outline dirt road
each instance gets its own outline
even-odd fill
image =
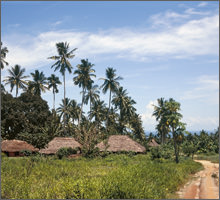
[[[178,192],[179,198],[184,199],[219,199],[219,164],[213,163],[209,161],[201,160],[194,160],[203,164],[204,168],[205,169],[199,172],[194,175],[192,180],[191,180],[182,188]]]

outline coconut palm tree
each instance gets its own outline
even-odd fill
[[[77,65],[78,70],[75,70],[74,74],[78,75],[77,76],[73,78],[74,84],[80,86],[78,87],[82,87],[82,97],[81,110],[79,118],[79,125],[80,127],[81,118],[83,110],[84,99],[85,95],[86,89],[88,89],[92,82],[93,82],[91,78],[92,77],[96,77],[95,73],[94,75],[95,70],[91,68],[95,65],[88,62],[88,59],[84,60],[83,58],[81,61],[81,64]]]
[[[91,105],[95,103],[95,100],[96,102],[99,98],[100,91],[98,89],[98,85],[94,85],[93,87],[92,83],[91,83],[88,88],[88,90],[85,96],[85,100],[84,101],[87,105],[89,100],[90,100],[90,112],[91,110]]]
[[[104,80],[103,86],[102,84],[101,87],[102,88],[104,89],[102,90],[105,95],[108,90],[110,91],[109,98],[109,106],[108,111],[109,113],[111,102],[111,93],[115,93],[117,90],[119,86],[119,82],[117,81],[122,80],[122,77],[118,76],[117,78],[115,73],[116,71],[116,70],[112,68],[107,68],[106,71],[106,78],[100,78],[100,80]]]
[[[72,49],[74,50],[69,51],[69,44],[66,42],[59,42],[61,43],[57,43],[56,46],[58,54],[57,56],[53,56],[48,58],[48,59],[52,59],[57,61],[51,66],[51,68],[55,67],[55,70],[53,71],[59,70],[63,77],[64,87],[64,99],[66,99],[65,81],[65,75],[66,69],[70,74],[72,71],[72,67],[68,59],[70,59],[74,57],[75,55],[72,53],[78,48]],[[64,122],[64,124],[66,123],[65,120],[65,113],[63,118]],[[64,126],[64,133],[65,131],[65,124]],[[65,104],[64,107],[66,106]]]
[[[58,105],[60,105],[61,106],[57,108],[57,113],[61,114],[60,115],[61,118],[64,114],[65,112],[66,116],[66,122],[68,122],[70,118],[70,113],[68,112],[69,110],[71,100],[68,98],[66,98],[64,102],[64,99],[62,99],[62,103]]]
[[[6,86],[8,84],[10,84],[11,89],[11,93],[15,85],[16,87],[16,98],[17,96],[19,87],[20,88],[25,89],[27,84],[28,84],[26,80],[22,80],[29,77],[30,76],[24,76],[25,68],[21,68],[21,66],[17,65],[16,64],[14,68],[13,66],[10,70],[9,68],[8,71],[10,75],[6,77],[7,78],[3,81],[6,82]]]
[[[167,110],[165,107],[166,101],[165,102],[164,98],[159,98],[161,99],[157,99],[158,106],[154,105],[153,105],[154,107],[154,111],[152,115],[153,116],[155,116],[157,121],[159,121],[159,123],[156,128],[161,136],[161,143],[164,144],[165,142],[166,135],[168,134],[169,130],[169,128],[167,124],[166,114]]]
[[[3,45],[1,41],[1,68],[2,70],[4,68],[4,64],[7,65],[8,65],[8,62],[5,61],[6,55],[9,51],[8,51],[7,47],[2,47],[2,46]]]
[[[71,118],[74,123],[74,120],[79,118],[80,108],[80,107],[75,100],[71,100],[68,98],[66,98],[64,103],[64,99],[62,99],[62,103],[58,105],[60,105],[61,106],[57,108],[57,113],[59,113],[61,118],[64,114],[65,113],[66,115],[66,120],[67,124]]]
[[[99,100],[95,101],[91,108],[91,111],[89,111],[89,117],[90,119],[94,118],[95,120],[95,122],[98,127],[99,128],[100,128],[101,122],[105,120],[106,116],[106,104],[104,103],[105,102],[98,99]]]
[[[36,69],[34,73],[31,73],[31,75],[33,79],[34,80],[29,82],[28,90],[30,90],[33,94],[41,96],[41,92],[46,92],[47,89],[48,91],[48,86],[47,86],[48,84],[47,79],[44,74],[43,72],[40,72],[37,70]]]
[[[47,81],[48,79],[48,86],[49,90],[51,87],[53,90],[53,108],[55,111],[55,93],[58,93],[58,87],[57,89],[58,84],[62,84],[59,79],[60,78],[54,75],[56,74],[52,74],[50,75],[52,76],[48,77]]]

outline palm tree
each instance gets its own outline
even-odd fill
[[[86,89],[88,89],[92,82],[93,82],[91,78],[92,77],[96,77],[95,73],[94,75],[95,70],[91,68],[95,65],[88,62],[88,59],[84,60],[84,59],[80,61],[82,64],[77,65],[78,70],[75,70],[74,74],[77,74],[77,76],[73,78],[74,83],[75,85],[79,85],[79,87],[82,87],[82,97],[81,110],[79,118],[79,125],[80,127],[81,118],[83,110],[84,97],[85,95]]]
[[[2,49],[2,45],[3,45],[1,41],[1,69],[5,68],[4,67],[4,64],[8,65],[9,64],[5,61],[6,55],[9,51],[8,51],[7,47],[3,47]]]
[[[68,122],[70,118],[70,113],[68,112],[69,110],[70,105],[71,101],[69,98],[66,98],[64,102],[64,99],[62,99],[62,103],[58,105],[60,105],[61,106],[57,108],[57,113],[61,114],[60,115],[61,118],[64,114],[65,112],[66,116],[66,121]]]
[[[59,77],[56,77],[55,74],[51,74],[51,75],[52,76],[48,77],[47,81],[48,79],[48,88],[50,89],[52,86],[53,90],[53,108],[55,111],[55,93],[58,93],[58,87],[57,89],[58,84],[62,84],[59,79]]]
[[[91,104],[94,104],[99,98],[100,91],[98,89],[98,85],[96,85],[92,86],[92,83],[91,83],[88,88],[88,90],[85,96],[85,100],[84,101],[87,105],[89,100],[90,100],[90,112],[91,110]]]
[[[90,119],[95,118],[95,122],[97,125],[99,129],[101,122],[105,120],[106,116],[106,104],[104,103],[105,102],[98,99],[99,100],[95,101],[91,108],[91,111],[89,111],[89,117]]]
[[[6,82],[6,86],[8,84],[10,84],[11,89],[11,93],[15,85],[16,87],[16,98],[18,93],[18,88],[20,88],[25,89],[27,84],[27,81],[23,80],[24,79],[30,77],[28,76],[24,76],[25,68],[22,69],[21,66],[17,65],[14,65],[16,66],[11,68],[13,69],[8,69],[8,71],[10,75],[11,76],[7,76],[5,80],[3,81]]]
[[[100,87],[104,89],[102,90],[104,94],[109,90],[110,91],[109,100],[109,104],[108,113],[110,109],[111,99],[111,95],[112,91],[114,94],[117,90],[119,86],[119,82],[117,81],[122,80],[122,77],[118,76],[117,78],[115,73],[116,71],[116,70],[112,68],[107,68],[106,71],[106,78],[101,78],[99,79],[104,80],[104,82],[102,86]]]
[[[74,120],[79,118],[80,108],[80,107],[75,100],[71,100],[68,98],[66,98],[64,103],[64,99],[62,99],[62,104],[61,102],[60,107],[57,108],[57,113],[59,113],[61,118],[64,114],[65,113],[66,115],[66,122],[68,123],[72,117],[72,121],[74,122]]]
[[[164,144],[165,142],[166,135],[168,134],[169,130],[169,128],[167,124],[166,114],[166,110],[167,111],[165,107],[166,101],[165,102],[164,98],[159,98],[161,99],[157,99],[158,105],[159,106],[153,105],[154,107],[154,111],[152,115],[153,116],[155,116],[157,121],[159,121],[159,123],[156,128],[161,136],[161,143]]]
[[[31,73],[31,75],[33,79],[33,81],[30,81],[29,84],[28,88],[33,94],[41,96],[39,95],[41,95],[41,91],[43,92],[47,92],[45,91],[49,89],[48,88],[46,85],[49,83],[47,83],[47,79],[44,74],[43,72],[39,72],[38,70],[35,70],[35,73]]]
[[[78,48],[72,49],[74,50],[69,51],[69,44],[66,42],[59,42],[61,43],[57,43],[56,46],[58,54],[58,56],[53,56],[48,58],[48,59],[52,59],[57,61],[51,66],[51,68],[55,67],[55,70],[53,71],[59,70],[62,75],[63,75],[64,89],[64,99],[66,99],[65,81],[65,72],[67,69],[70,74],[72,71],[72,67],[69,61],[67,60],[73,58],[75,55],[72,53]],[[64,122],[64,124],[66,123],[65,120],[65,113],[63,118]],[[64,133],[65,131],[65,124],[64,126]],[[64,105],[65,108],[66,105]],[[65,104],[65,102],[63,103]]]

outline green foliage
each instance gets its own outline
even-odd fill
[[[74,149],[70,147],[66,147],[64,148],[60,148],[57,152],[56,154],[59,159],[63,159],[61,158],[66,157],[72,154],[76,154],[78,149],[79,148],[75,149]]]
[[[201,160],[206,160],[210,161],[214,163],[219,163],[219,154],[214,153],[212,152],[213,153],[209,153],[203,154],[205,153],[197,155],[196,159]]]
[[[173,147],[170,145],[162,145],[164,146],[152,147],[150,149],[150,154],[151,160],[159,159],[163,158],[161,159],[171,159],[174,154],[173,153]]]
[[[37,133],[41,133],[41,130],[52,118],[47,102],[37,95],[33,95],[28,92],[21,94],[19,98],[14,98],[9,94],[2,94],[1,118],[1,125],[3,128],[4,132],[1,133],[3,139],[15,139],[19,138],[19,134],[23,133],[27,133],[33,136]],[[36,146],[36,143],[30,143]]]
[[[189,174],[194,173],[201,169],[201,164],[190,160],[181,160],[177,166],[174,162],[168,161],[162,163],[151,161],[148,155],[136,155],[131,158],[124,154],[118,155],[112,154],[104,158],[87,159],[83,158],[67,160],[68,159],[60,160],[55,157],[41,157],[37,156],[37,158],[32,157],[23,157],[12,159],[6,157],[2,159],[1,174],[1,184],[2,188],[1,198],[8,199],[92,199],[166,199],[178,189],[179,185],[185,182]]]
[[[7,157],[7,155],[5,153],[1,152],[1,157],[4,158],[2,157]]]
[[[192,156],[192,160],[194,156],[194,154],[198,151],[198,147],[194,144],[191,142],[184,142],[182,145],[182,149],[183,153],[189,157],[190,156]]]
[[[31,156],[32,154],[33,153],[29,150],[22,150],[19,152],[25,156]]]

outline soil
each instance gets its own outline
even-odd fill
[[[194,161],[199,162],[204,165],[204,170],[202,170],[195,174],[191,180],[180,189],[177,193],[180,199],[219,199],[219,164],[215,163],[211,163],[210,161],[202,160],[196,160]]]

